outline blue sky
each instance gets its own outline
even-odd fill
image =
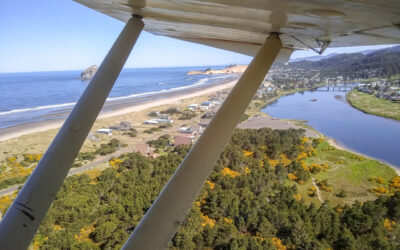
[[[124,23],[87,8],[70,0],[2,0],[0,11],[0,72],[22,72],[68,70],[83,69],[94,64],[99,65],[123,27]],[[205,65],[247,64],[251,61],[251,57],[169,38],[159,36],[158,37],[143,31],[125,66],[126,68],[143,67],[200,66]],[[371,47],[354,47],[352,48],[328,49],[324,54],[336,52],[353,52],[367,49]],[[316,55],[311,51],[299,51],[292,54],[292,58]]]

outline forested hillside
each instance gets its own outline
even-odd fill
[[[328,202],[321,205],[306,204],[298,193],[297,186],[292,180],[299,182],[309,179],[312,171],[324,171],[325,166],[307,166],[303,160],[315,153],[315,148],[320,141],[318,138],[312,141],[304,137],[302,130],[281,130],[262,129],[258,130],[236,130],[184,222],[170,244],[170,249],[202,249],[206,248],[229,249],[400,249],[400,179],[394,178],[390,185],[390,192],[372,201],[346,206],[331,207]],[[112,249],[121,247],[186,154],[189,148],[185,147],[168,148],[166,145],[164,149],[170,153],[155,159],[149,159],[135,153],[122,155],[109,161],[112,167],[102,172],[93,171],[82,175],[69,177],[65,182],[33,242],[34,248],[51,249]]]
[[[400,74],[400,46],[396,46],[389,48],[380,50],[366,54],[359,53],[341,54],[317,61],[302,61],[289,63],[288,67],[296,69],[311,70],[319,72],[321,77],[333,77],[342,76],[346,78],[349,77],[350,79],[363,78],[365,79],[375,77],[387,78],[393,75]]]

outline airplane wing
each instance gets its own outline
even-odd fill
[[[395,44],[400,42],[400,5],[398,0],[300,0],[157,0],[73,0],[90,8],[127,23],[133,13],[142,16],[145,24],[144,30],[156,35],[160,35],[254,56],[271,32],[279,33],[283,44],[283,50],[280,52],[288,57],[293,50],[313,48],[317,52],[321,52],[327,47],[337,47],[386,44]]]

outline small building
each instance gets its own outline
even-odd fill
[[[123,131],[127,131],[131,129],[132,127],[131,123],[127,121],[124,121],[120,122],[120,124],[111,126],[108,128],[110,129]]]
[[[207,110],[213,107],[214,105],[215,104],[211,101],[205,101],[207,102],[202,102],[200,106],[200,109]]]
[[[183,145],[191,145],[193,142],[193,138],[185,136],[176,136],[174,139],[174,146]]]
[[[153,148],[152,148],[147,144],[138,144],[136,145],[135,146],[133,152],[137,152],[144,156],[149,157],[155,158],[154,157],[156,156],[154,152]]]
[[[169,116],[166,114],[162,114],[164,115],[161,115],[157,118],[165,120],[169,120]]]
[[[159,119],[153,119],[145,121],[144,120],[144,124],[151,125],[155,125],[159,123],[158,120]]]
[[[188,106],[188,110],[194,111],[198,110],[199,106],[198,104],[191,104]]]
[[[184,127],[180,127],[178,131],[181,133],[183,133],[192,134],[193,132],[193,131],[191,127],[182,126]]]
[[[112,135],[112,129],[106,128],[103,128],[99,129],[95,132],[101,134],[106,134],[110,136]]]
[[[174,120],[168,119],[166,119],[160,118],[155,120],[159,123],[166,124],[170,124],[174,122]]]

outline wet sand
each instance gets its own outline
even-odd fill
[[[237,80],[221,82],[205,86],[194,87],[172,92],[162,93],[155,95],[144,97],[132,98],[123,100],[107,102],[103,108],[98,118],[106,118],[143,110],[154,107],[176,102],[181,100],[209,94],[231,88],[234,86]],[[22,135],[44,131],[61,127],[70,110],[62,110],[57,113],[43,117],[44,121],[28,123],[6,128],[0,130],[0,141],[3,141],[21,136]]]

